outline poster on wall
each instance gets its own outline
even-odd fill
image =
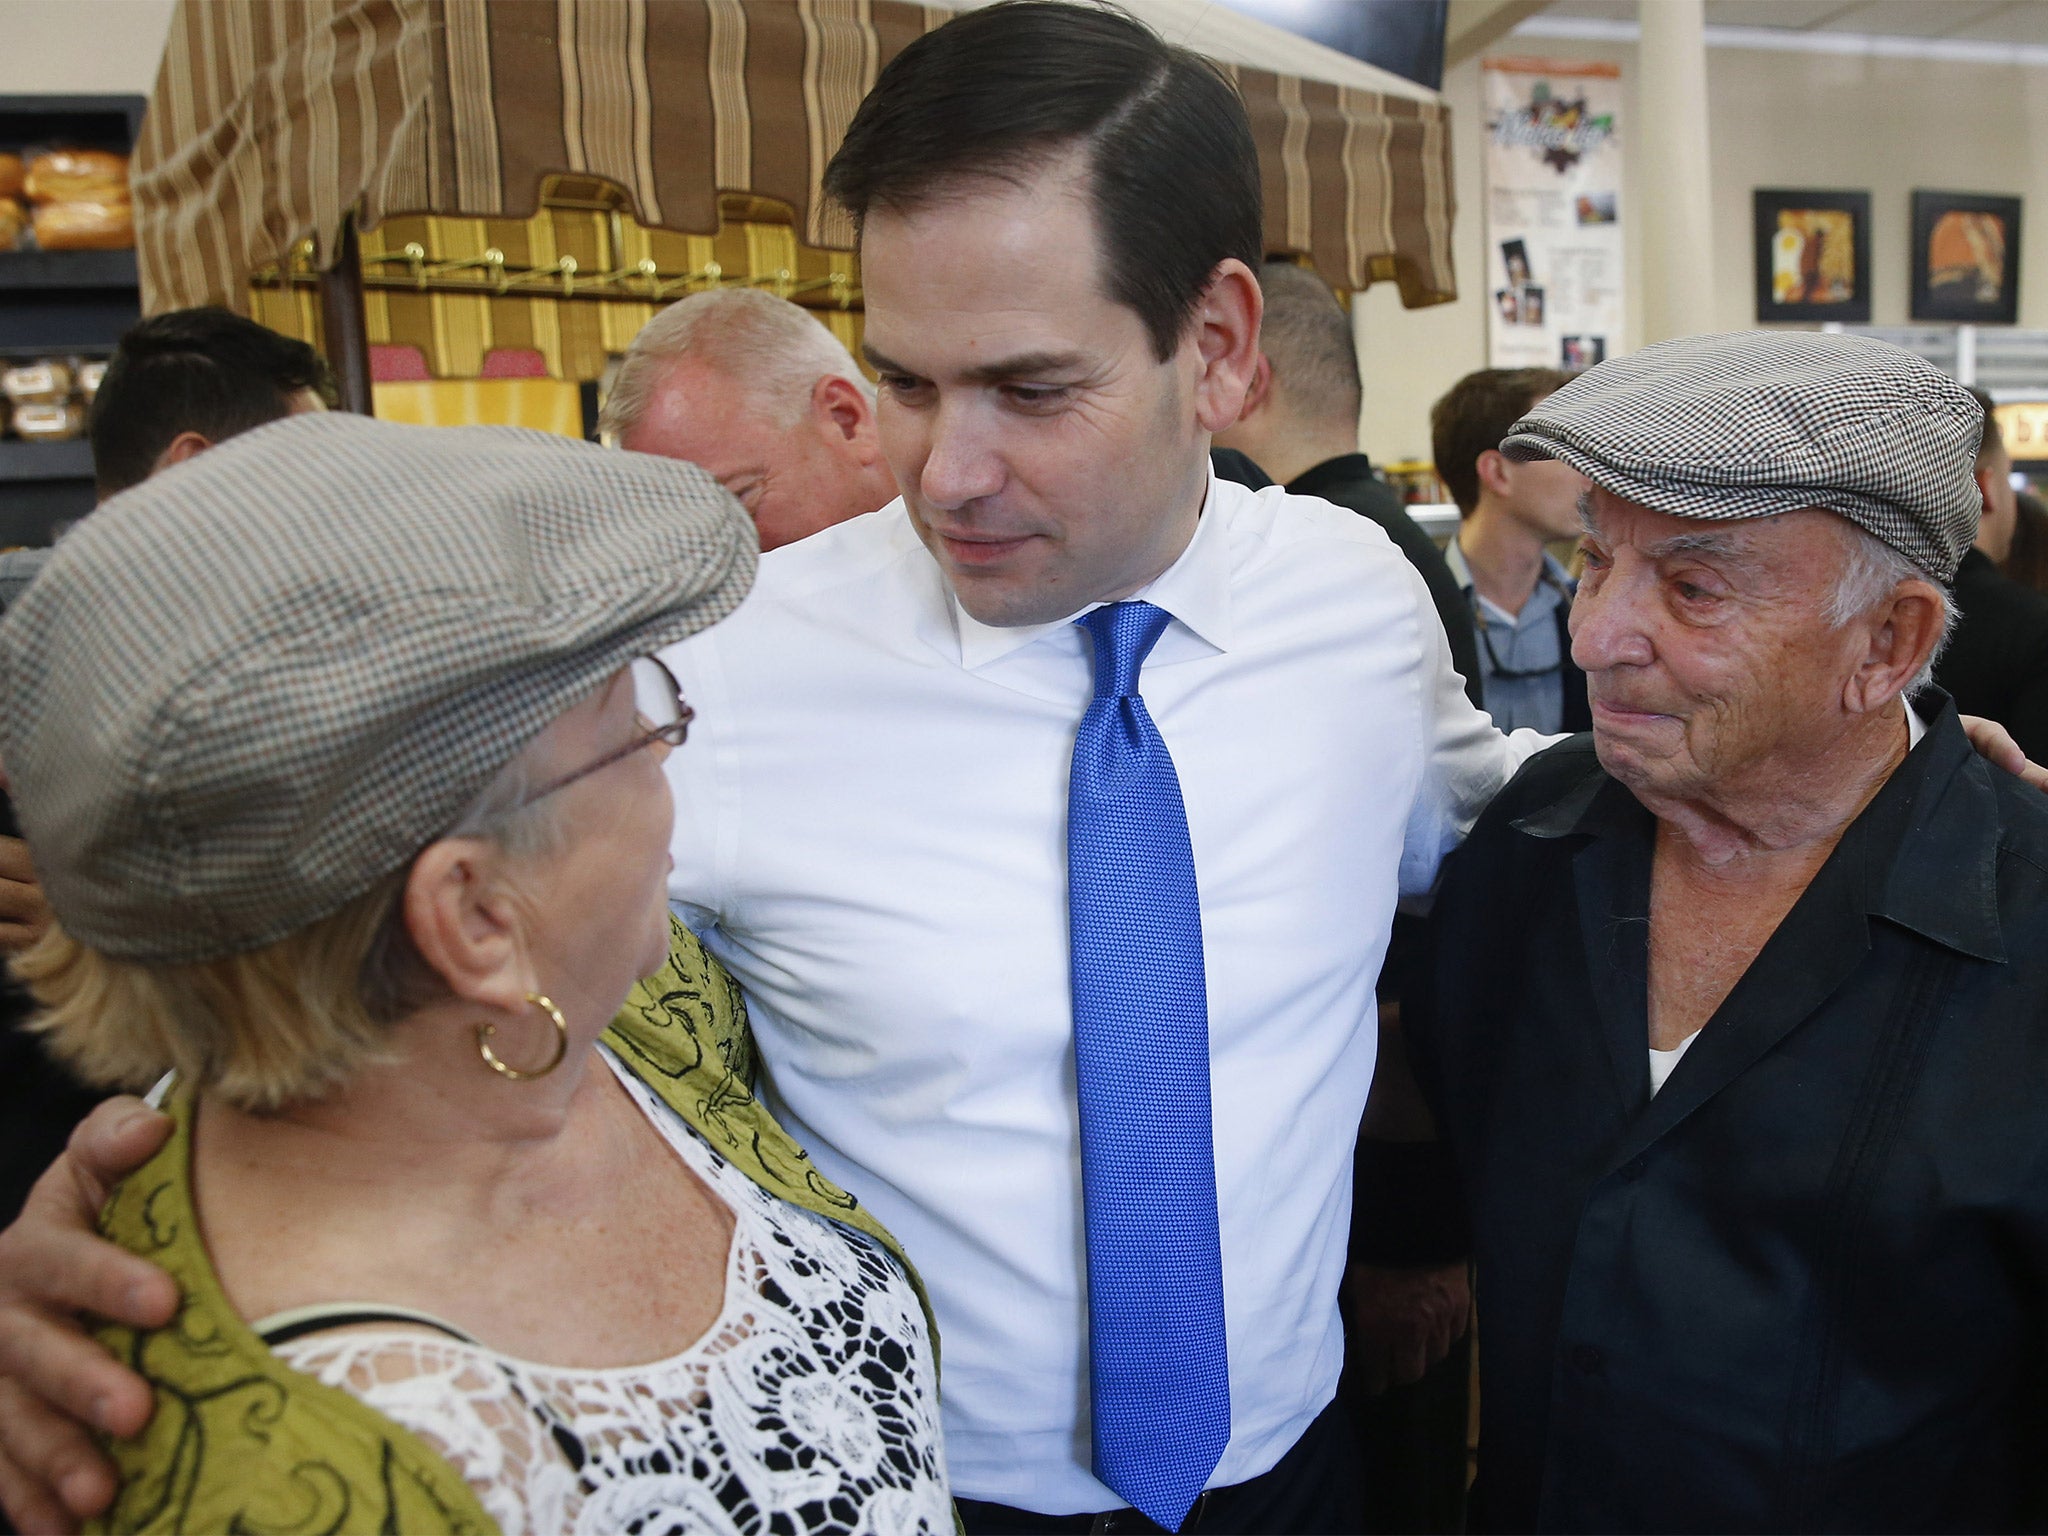
[[[1620,212],[1619,69],[1614,64],[1489,58],[1483,68],[1486,123],[1486,257],[1490,281],[1489,356],[1492,367],[1590,367],[1618,349],[1623,317],[1623,268]]]

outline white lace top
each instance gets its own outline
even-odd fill
[[[735,1218],[723,1308],[704,1336],[682,1353],[647,1365],[602,1369],[558,1368],[510,1358],[465,1339],[387,1323],[300,1335],[272,1346],[286,1365],[344,1390],[421,1437],[463,1475],[506,1536],[540,1533],[950,1533],[953,1529],[929,1339],[917,1296],[894,1258],[865,1235],[778,1200],[736,1170],[606,1051],[616,1072],[676,1152],[730,1208]]]

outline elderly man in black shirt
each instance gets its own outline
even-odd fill
[[[1409,1033],[1469,1193],[1483,1327],[1482,1437],[1474,1525],[1501,1530],[1984,1530],[2041,1527],[2048,1456],[2048,807],[1974,756],[1945,695],[1917,693],[1947,626],[1946,587],[1975,530],[1978,407],[1962,388],[1909,354],[1859,337],[1783,334],[1683,339],[1596,368],[1533,409],[1505,442],[1510,457],[1560,457],[1589,477],[1587,566],[1572,619],[1573,653],[1590,679],[1594,729],[1533,760],[1483,817],[1440,891],[1436,1006]]]

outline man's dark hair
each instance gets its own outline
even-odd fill
[[[1355,428],[1360,413],[1362,389],[1351,318],[1328,285],[1315,272],[1287,261],[1270,261],[1259,270],[1265,303],[1260,347],[1273,364],[1276,380],[1288,407],[1301,420],[1314,423],[1343,422]]]
[[[1976,401],[1982,413],[1982,429],[1975,462],[1977,468],[1985,468],[1994,453],[2002,446],[2002,433],[1995,416],[1995,406],[1991,397],[1984,391],[1973,386],[1965,386]]]
[[[1432,446],[1436,472],[1462,512],[1470,514],[1478,502],[1480,487],[1477,465],[1482,453],[1498,449],[1509,429],[1536,401],[1558,390],[1573,374],[1549,368],[1484,369],[1465,376],[1434,404],[1431,412]]]
[[[1218,263],[1235,256],[1256,272],[1263,254],[1261,188],[1250,123],[1234,88],[1215,66],[1118,11],[1046,0],[1011,0],[957,17],[909,44],[881,73],[824,174],[824,190],[862,224],[873,208],[912,209],[962,179],[993,177],[1021,183],[1044,158],[1070,146],[1085,147],[1108,295],[1138,313],[1162,362],[1173,354]]]
[[[95,395],[89,425],[97,489],[104,498],[147,479],[163,452],[182,432],[193,431],[215,443],[291,414],[293,395],[310,388],[334,404],[334,380],[325,362],[312,347],[219,307],[203,307],[168,312],[140,322],[123,336]]]

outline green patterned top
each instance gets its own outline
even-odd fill
[[[117,1188],[102,1213],[101,1230],[114,1241],[164,1267],[179,1284],[183,1303],[171,1324],[149,1332],[108,1326],[99,1335],[115,1354],[153,1385],[156,1409],[142,1436],[108,1446],[122,1478],[121,1493],[93,1530],[303,1536],[354,1531],[484,1533],[497,1529],[460,1474],[424,1442],[353,1397],[285,1367],[235,1311],[222,1290],[200,1236],[190,1182],[192,1095],[175,1091],[168,1105],[176,1126],[165,1148]],[[921,1282],[896,1243],[855,1199],[824,1178],[750,1091],[756,1064],[742,997],[735,983],[687,930],[673,922],[669,963],[637,986],[603,1038],[623,1062],[740,1171],[779,1198],[867,1233],[901,1261],[924,1307],[937,1361],[937,1332]]]

